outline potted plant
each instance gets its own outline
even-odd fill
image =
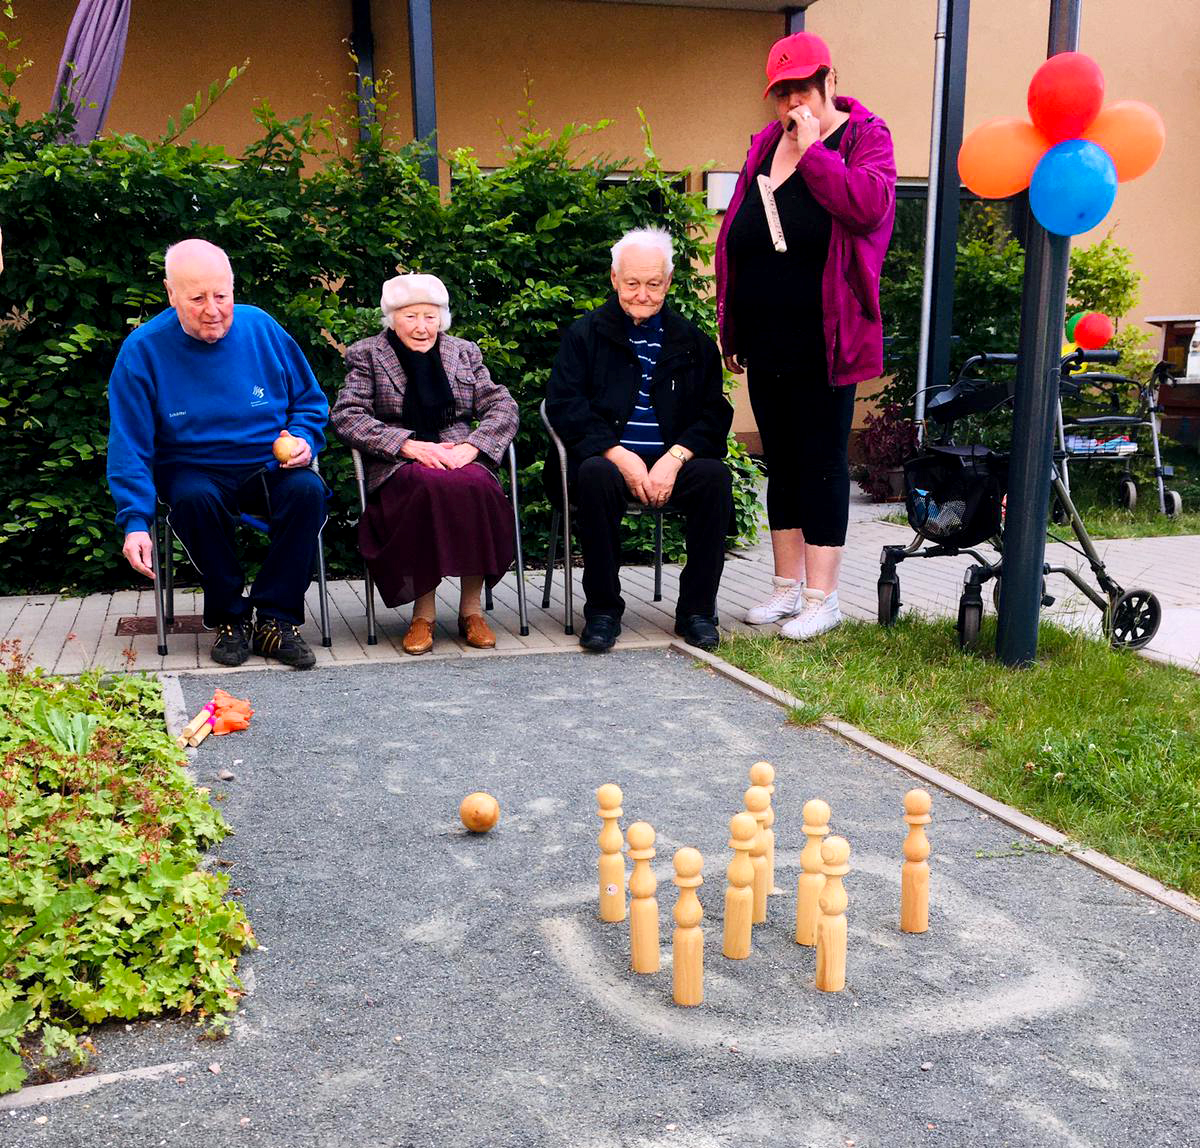
[[[917,452],[917,435],[915,423],[905,414],[905,407],[898,403],[885,405],[878,413],[867,414],[858,442],[866,473],[860,481],[864,490],[876,501],[898,500],[903,497],[904,489],[902,463]]]

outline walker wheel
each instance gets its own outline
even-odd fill
[[[1182,497],[1178,491],[1168,489],[1164,491],[1164,500],[1165,512],[1168,517],[1175,517],[1182,513]]]
[[[1124,592],[1113,602],[1105,617],[1105,627],[1110,643],[1114,648],[1141,649],[1153,639],[1161,621],[1161,607],[1155,595],[1147,590],[1136,589]]]
[[[1131,479],[1124,479],[1120,481],[1118,498],[1120,505],[1125,509],[1129,511],[1133,511],[1137,505],[1138,493],[1136,483]]]
[[[878,623],[883,626],[891,626],[897,618],[901,604],[899,577],[894,575],[890,578],[881,577],[878,583]]]
[[[965,595],[960,601],[957,624],[957,634],[960,647],[964,650],[973,651],[977,648],[983,612],[982,600],[969,600]]]

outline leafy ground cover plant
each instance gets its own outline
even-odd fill
[[[82,1064],[92,1051],[86,1028],[109,1019],[128,1019],[178,1012],[219,1028],[242,995],[235,968],[239,952],[256,942],[242,906],[224,899],[229,878],[200,868],[202,852],[227,834],[227,824],[183,772],[181,754],[163,727],[161,685],[154,679],[133,675],[55,679],[30,671],[13,643],[0,645],[0,865],[0,1092],[10,1091],[63,1058]]]

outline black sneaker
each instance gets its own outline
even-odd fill
[[[586,618],[584,628],[580,637],[580,644],[584,649],[594,652],[605,652],[612,648],[621,631],[620,619],[614,615],[603,613],[596,613]]]
[[[224,622],[217,627],[217,637],[211,649],[211,657],[216,663],[226,666],[239,666],[246,662],[250,654],[250,642],[251,626],[249,618]]]
[[[253,654],[274,658],[296,669],[309,669],[315,665],[316,659],[312,650],[300,635],[298,626],[272,617],[259,619],[254,629],[253,642]]]
[[[677,618],[675,626],[675,633],[684,639],[686,643],[706,651],[716,650],[720,642],[720,636],[716,625],[717,617],[708,615],[690,615]]]

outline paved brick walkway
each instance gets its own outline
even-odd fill
[[[0,598],[0,638],[18,638],[35,663],[54,673],[76,673],[88,667],[220,671],[208,660],[209,635],[171,635],[168,655],[159,658],[153,633],[130,638],[116,634],[119,619],[130,616],[154,617],[151,592],[130,590],[81,598],[52,595]],[[1149,654],[1197,669],[1200,660],[1200,536],[1109,540],[1098,544],[1109,570],[1126,589],[1142,587],[1155,591],[1163,607],[1164,620]],[[306,634],[322,664],[408,661],[398,646],[407,625],[407,612],[378,609],[379,645],[367,646],[363,582],[354,580],[329,583],[333,646],[321,649],[316,622],[307,623]],[[855,502],[840,592],[846,614],[861,619],[875,618],[879,553],[885,544],[908,542],[912,536],[907,528],[874,519],[882,508]],[[501,652],[540,652],[577,645],[577,637],[563,634],[562,572],[557,573],[550,609],[541,610],[541,572],[527,571],[530,635],[519,635],[514,575],[497,586],[492,622]],[[653,570],[648,567],[629,567],[623,574],[628,607],[619,646],[638,648],[663,645],[671,639],[679,567],[664,568],[664,600],[653,603]],[[904,608],[934,615],[954,615],[968,558],[906,561],[900,568]],[[723,627],[738,631],[746,608],[769,593],[772,568],[768,541],[729,557],[718,603]],[[1100,615],[1062,576],[1051,576],[1048,590],[1058,598],[1046,616],[1099,631]],[[458,637],[454,625],[457,597],[450,585],[439,595],[440,617],[432,656],[479,657],[488,653],[469,649]],[[176,614],[199,613],[199,598],[185,591],[177,591]],[[1080,559],[1059,545],[1050,545],[1047,558],[1058,566]],[[574,572],[577,626],[581,625],[582,592],[578,570]],[[315,586],[309,593],[310,618],[318,616]]]

